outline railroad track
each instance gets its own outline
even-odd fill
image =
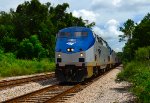
[[[18,79],[8,80],[4,80],[0,81],[0,90],[7,88],[9,88],[19,85],[33,81],[36,81],[49,79],[53,77],[54,77],[54,73],[46,73],[48,74],[43,74],[29,77],[22,78]]]
[[[90,79],[82,83],[81,83],[74,85],[63,85],[57,84],[50,86],[44,88],[27,94],[11,99],[3,102],[4,103],[61,103],[66,101],[64,100],[66,100],[74,95],[78,92],[82,90],[86,87],[88,86],[99,79],[100,78],[109,72],[111,71],[109,71],[105,73],[100,76],[97,77],[93,79]]]

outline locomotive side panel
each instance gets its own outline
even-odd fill
[[[87,77],[85,78],[88,78],[92,76],[93,74],[93,68],[96,64],[94,58],[94,46],[93,46],[86,51],[85,52],[86,57],[85,58],[86,62],[85,66],[86,64],[87,72]]]
[[[104,43],[102,39],[101,41],[101,39],[97,37],[97,40],[95,41],[97,41],[94,46],[95,46],[95,55],[97,66],[100,66],[100,69],[102,69],[106,68],[109,62],[109,50],[105,42]]]
[[[116,55],[116,54],[113,50],[110,56],[110,63],[112,66],[113,67],[114,67],[116,63],[116,58],[117,60]]]

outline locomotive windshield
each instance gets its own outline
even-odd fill
[[[58,37],[70,37],[72,35],[68,32],[59,32],[58,35]]]
[[[86,32],[74,32],[74,36],[77,37],[87,37],[88,35],[88,33]]]
[[[70,37],[78,37],[76,38],[81,37],[87,37],[88,36],[88,32],[74,32],[72,36],[70,32],[59,32],[57,36],[60,38],[64,38],[65,36],[65,38]]]

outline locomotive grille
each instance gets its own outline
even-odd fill
[[[85,61],[84,58],[79,58],[79,62],[84,62]]]
[[[75,65],[65,65],[66,68],[69,69],[71,68],[72,69],[76,68],[75,67]]]
[[[57,58],[57,62],[61,62],[63,60],[61,58]]]

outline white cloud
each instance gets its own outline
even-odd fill
[[[84,21],[85,20],[88,20],[90,22],[96,22],[98,20],[96,20],[99,15],[98,13],[94,13],[93,11],[90,11],[83,9],[81,10],[74,10],[73,12],[73,16],[78,17],[82,17]]]
[[[141,22],[141,20],[136,23],[138,24],[142,23]]]
[[[119,21],[120,22],[125,22],[126,20],[130,18],[131,19],[136,19],[136,16],[139,15],[145,15],[149,12],[150,8],[150,2],[147,0],[131,0],[133,1],[129,0],[111,0],[113,1],[107,0],[93,0],[91,4],[91,10],[95,12],[95,13],[99,13],[102,15],[98,17],[100,18],[96,18],[100,21],[97,22],[98,24],[106,22],[109,20],[113,18]]]
[[[121,0],[112,0],[112,4],[115,6],[120,6],[120,4]]]
[[[114,39],[119,39],[118,36],[123,34],[122,33],[122,32],[119,31],[118,28],[120,26],[118,21],[114,20],[116,19],[112,19],[108,21],[107,21],[105,25],[104,23],[104,27],[101,28],[97,26],[93,27],[93,29],[96,33],[101,34],[102,37],[107,40]]]
[[[120,48],[115,48],[115,52],[119,52],[122,51]]]
[[[120,23],[114,19],[112,19],[108,21],[107,24],[112,25],[118,25]]]
[[[112,5],[112,6],[119,6],[122,1],[122,0],[112,0],[110,1],[110,0],[92,0],[92,5],[97,5],[97,4],[100,4],[103,5],[104,8],[104,7],[109,5],[109,6]],[[101,4],[102,2],[103,4]],[[106,5],[104,6],[104,5]]]
[[[111,48],[113,48],[116,52],[121,51],[123,50],[121,48],[124,46],[125,42],[120,43],[119,41],[119,37],[117,36],[124,34],[118,30],[119,25],[120,26],[118,21],[114,19],[110,19],[112,20],[108,20],[104,26],[105,27],[101,27],[101,28],[97,26],[93,27],[93,31],[100,36],[105,40],[107,41]]]
[[[109,8],[114,9],[125,10],[126,11],[131,10],[129,12],[133,10],[139,9],[137,10],[139,10],[143,7],[149,7],[150,3],[149,1],[145,0],[131,0],[133,1],[129,0],[111,0],[113,1],[107,0],[92,0],[91,7],[94,9],[111,9]],[[118,8],[116,8],[117,5]]]
[[[118,21],[114,20],[116,19],[112,19],[107,22],[105,27],[108,32],[114,34],[114,36],[117,36],[121,34],[121,33],[118,29],[119,25],[120,26]]]

